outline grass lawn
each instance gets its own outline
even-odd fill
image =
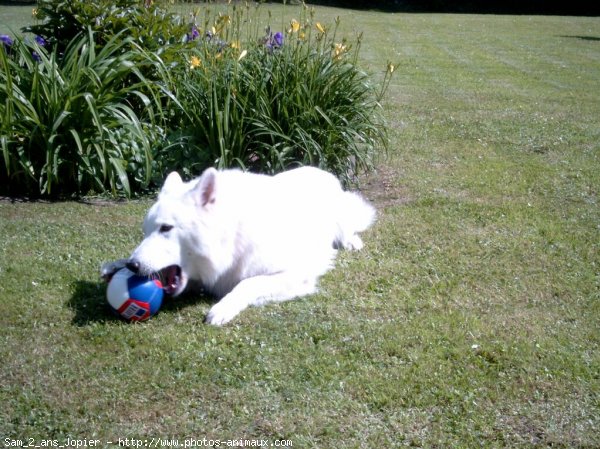
[[[36,5],[34,4],[25,5],[19,4],[12,4],[4,2],[0,4],[0,34],[9,34],[13,35],[20,32],[20,29],[25,26],[32,24],[33,18],[32,13]]]
[[[340,254],[336,269],[323,278],[320,293],[306,299],[247,311],[223,329],[202,324],[211,298],[189,296],[168,302],[157,316],[141,326],[122,323],[107,311],[97,272],[102,261],[126,256],[141,238],[140,223],[151,200],[111,203],[0,201],[0,444],[56,439],[61,445],[69,438],[98,438],[104,447],[120,438],[199,440],[262,439],[298,448],[600,447],[600,207],[600,18],[375,13],[318,7],[316,17],[326,22],[340,14],[344,33],[364,32],[363,62],[370,72],[383,72],[387,60],[400,62],[385,103],[391,138],[391,153],[363,183],[364,192],[380,210],[378,224],[365,235],[365,251]],[[0,33],[7,31],[3,15],[16,7],[0,6]],[[21,7],[26,23],[32,7]],[[290,18],[298,12],[289,6],[285,12]]]

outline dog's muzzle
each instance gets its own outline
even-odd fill
[[[139,261],[133,260],[128,260],[126,264],[126,268],[130,270],[132,272],[136,274],[138,274],[140,270],[141,265],[140,265]]]

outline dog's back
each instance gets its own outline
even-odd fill
[[[375,210],[356,194],[343,191],[338,180],[332,175],[316,168],[304,167],[282,173],[272,177],[232,171],[221,172],[219,181],[220,199],[227,204],[227,216],[236,221],[234,247],[237,253],[232,255],[232,266],[210,287],[218,296],[222,296],[243,279],[258,275],[288,271],[296,271],[306,277],[317,278],[331,268],[336,248],[360,249],[363,243],[357,233],[369,228],[375,216]]]

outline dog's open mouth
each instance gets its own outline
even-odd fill
[[[159,275],[162,282],[165,293],[169,295],[173,295],[179,292],[181,286],[182,280],[182,271],[180,266],[176,265],[172,265],[167,267],[160,270]]]

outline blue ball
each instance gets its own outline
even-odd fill
[[[110,307],[116,314],[129,321],[142,321],[146,320],[157,313],[161,307],[164,293],[162,283],[157,279],[153,279],[135,274],[125,267],[114,274],[107,287],[107,299]]]

